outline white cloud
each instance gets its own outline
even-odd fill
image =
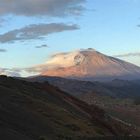
[[[129,53],[117,55],[113,56],[115,57],[132,57],[139,56],[140,58],[140,52],[135,52],[137,53]]]
[[[20,74],[20,70],[16,69],[12,69],[2,68],[0,70],[0,75],[5,75],[15,77],[20,77],[21,75]]]

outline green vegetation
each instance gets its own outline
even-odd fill
[[[45,136],[40,136],[38,140],[50,140]]]
[[[136,105],[140,105],[140,97],[138,97],[134,99],[134,104]]]

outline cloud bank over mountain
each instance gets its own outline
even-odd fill
[[[14,77],[20,77],[21,76],[20,71],[21,73],[21,70],[17,68],[18,69],[14,68],[13,69],[5,68],[0,68],[0,75],[6,75]]]

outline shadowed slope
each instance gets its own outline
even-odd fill
[[[42,84],[36,83],[32,83],[3,76],[0,79],[0,125],[0,137],[5,140],[9,140],[9,138],[15,140],[37,140],[42,138],[44,139],[59,140],[66,139],[79,140],[91,138],[99,136],[122,136],[131,134],[135,134],[134,128],[120,122],[114,119],[109,116],[101,109],[93,105],[91,106],[71,96],[55,87],[50,85],[47,83]]]

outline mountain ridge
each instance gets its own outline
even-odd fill
[[[29,77],[26,79],[25,80],[33,82],[41,82],[39,83],[49,82],[50,84],[60,88],[61,90],[65,91],[70,94],[74,96],[78,96],[80,95],[92,93],[92,92],[97,93],[100,95],[113,97],[118,98],[136,98],[140,96],[139,92],[138,92],[140,89],[140,80],[125,80],[115,79],[111,81],[104,82],[96,81],[84,81],[75,79],[71,79],[59,77],[43,76],[38,76],[34,77]]]
[[[78,79],[90,81],[100,80],[104,80],[121,79],[125,79],[123,80],[130,79],[128,80],[140,78],[140,67],[137,66],[128,62],[126,62],[122,60],[105,55],[93,49],[84,49],[86,50],[81,50],[68,53],[62,53],[54,55],[51,59],[46,62],[46,64],[47,70],[41,73],[41,75],[46,76],[56,76],[60,77]]]

